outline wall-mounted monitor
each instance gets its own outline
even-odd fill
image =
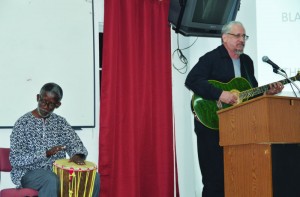
[[[228,23],[227,22],[235,20],[237,13],[240,7],[240,0],[171,0],[170,4],[169,13],[168,19],[172,27],[176,32],[181,34],[185,36],[210,37],[221,37],[221,30],[224,24]]]

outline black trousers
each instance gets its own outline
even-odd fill
[[[273,193],[273,197],[299,197],[300,195],[300,144],[272,144],[272,173]]]
[[[197,136],[197,142],[198,158],[201,172],[202,176],[203,188],[202,197],[224,197],[224,171],[223,152],[223,148],[219,146],[219,130],[212,130],[202,125],[199,121],[195,119],[195,132]]]

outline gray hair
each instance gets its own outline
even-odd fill
[[[229,23],[225,24],[222,28],[221,32],[222,36],[224,34],[230,33],[230,32],[232,28],[232,26],[237,25],[239,25],[243,27],[244,28],[243,24],[241,22],[237,21],[230,21]]]
[[[40,95],[42,95],[46,93],[50,93],[55,95],[58,100],[58,101],[62,101],[61,100],[63,96],[63,93],[62,88],[58,85],[54,83],[47,83],[44,85],[43,86],[40,91]]]

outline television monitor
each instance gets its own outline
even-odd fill
[[[172,28],[175,32],[180,33],[185,36],[210,37],[221,37],[221,30],[224,24],[231,21],[235,20],[238,11],[240,7],[240,0],[171,0],[170,4],[168,20],[171,24]]]

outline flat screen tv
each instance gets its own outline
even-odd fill
[[[185,36],[210,37],[221,37],[221,30],[224,24],[231,21],[235,20],[238,11],[240,7],[240,0],[171,0],[170,4],[168,20],[171,24],[172,28],[176,32],[181,34]]]

